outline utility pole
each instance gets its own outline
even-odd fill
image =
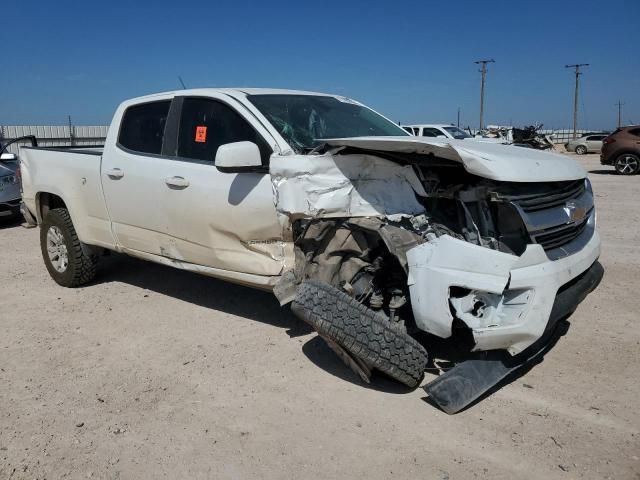
[[[457,126],[459,129],[460,125],[460,114],[461,110],[459,106],[458,108],[457,111]]]
[[[586,64],[579,64],[565,65],[565,68],[575,68],[575,83],[574,104],[573,127],[573,139],[577,138],[577,123],[578,109],[579,87],[579,78],[582,73],[580,71],[580,67],[585,67],[590,65],[585,63]]]
[[[75,140],[74,129],[71,118],[71,115],[68,115],[69,136],[70,145],[73,146],[75,145]]]
[[[614,105],[618,106],[618,122],[617,126],[619,129],[622,125],[622,106],[625,104],[620,101]]]
[[[484,100],[485,80],[487,71],[486,67],[487,63],[496,63],[492,58],[487,60],[480,60],[473,63],[482,65],[480,71],[481,73],[481,82],[480,105],[480,121],[479,128],[481,131],[484,127]]]

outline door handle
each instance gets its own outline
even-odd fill
[[[119,168],[113,168],[107,171],[106,172],[107,176],[113,179],[119,179],[123,177],[124,175],[124,171]]]
[[[171,188],[182,189],[187,188],[190,184],[188,180],[182,177],[178,176],[172,176],[174,177],[169,177],[165,178],[165,184]]]

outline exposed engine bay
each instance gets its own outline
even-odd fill
[[[394,346],[409,345],[407,354],[426,359],[426,351],[412,339],[420,331],[445,339],[451,337],[467,351],[499,351],[522,359],[548,335],[562,315],[568,315],[597,284],[602,275],[598,262],[599,247],[591,187],[581,172],[570,170],[570,165],[560,164],[567,171],[547,181],[522,181],[517,175],[518,169],[506,164],[497,168],[496,163],[504,161],[504,152],[513,147],[482,145],[483,156],[445,145],[427,145],[412,139],[410,147],[393,139],[336,139],[308,154],[280,158],[271,171],[280,223],[291,228],[295,250],[294,268],[285,273],[273,291],[282,304],[293,302],[292,310],[316,329],[362,379],[375,368],[413,387],[418,380],[415,367],[400,368],[390,364],[370,347],[387,343],[387,337],[367,341],[367,334],[379,335],[385,327],[403,337]],[[463,363],[424,388],[450,414],[468,404],[517,367],[500,362],[483,362]],[[542,162],[527,163],[534,179],[542,175]],[[347,325],[352,317],[363,318],[364,331]],[[399,349],[391,358],[410,362]],[[341,305],[336,312],[330,313],[334,305]],[[361,147],[383,146],[382,150]]]
[[[296,252],[294,276],[288,278],[298,283],[310,278],[317,279],[340,288],[368,307],[386,316],[390,320],[416,330],[409,304],[407,251],[424,243],[431,242],[444,235],[482,247],[511,255],[521,256],[529,243],[537,243],[527,229],[516,200],[524,198],[531,204],[537,199],[543,199],[539,210],[553,205],[553,195],[566,192],[573,197],[582,195],[587,187],[584,180],[528,184],[488,180],[469,173],[459,164],[445,159],[430,159],[427,166],[420,155],[394,154],[375,152],[377,156],[413,169],[423,189],[417,200],[425,212],[410,215],[394,214],[386,217],[302,218],[293,223]],[[461,288],[451,292],[459,319],[464,321],[464,311],[482,316],[484,309],[496,308],[487,296],[477,295],[462,299],[468,292]],[[346,149],[338,152],[342,155],[361,155],[362,152]]]

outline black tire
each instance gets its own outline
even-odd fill
[[[575,150],[576,154],[581,155],[583,155],[587,153],[587,149],[586,147],[582,145],[578,145]]]
[[[90,249],[79,240],[67,209],[63,208],[57,208],[49,211],[43,220],[40,230],[40,238],[41,250],[45,265],[51,277],[61,286],[73,288],[90,282],[96,276],[97,257]],[[68,262],[65,269],[60,265],[56,267],[48,249],[48,234],[53,229],[53,234],[61,235],[60,245],[66,248]]]
[[[640,166],[640,156],[630,153],[623,153],[616,158],[613,164],[617,173],[621,175],[633,175],[639,172]]]
[[[294,314],[309,324],[321,335],[337,343],[352,354],[363,360],[369,365],[396,380],[412,388],[418,386],[423,377],[428,358],[426,350],[416,340],[381,316],[345,293],[328,284],[313,280],[309,280],[301,284],[291,308]]]

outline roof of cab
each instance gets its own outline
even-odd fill
[[[175,95],[204,95],[216,93],[226,94],[237,97],[239,96],[256,95],[306,95],[325,96],[344,97],[342,96],[325,93],[296,90],[283,89],[263,88],[199,88],[195,89],[185,89],[161,92],[133,98],[127,100],[127,102],[138,102],[142,100],[147,100],[159,97],[165,97]]]
[[[417,127],[415,128],[424,127],[437,127],[441,128],[446,127],[451,127],[455,125],[449,124],[410,124],[408,125],[402,125],[402,127]]]

